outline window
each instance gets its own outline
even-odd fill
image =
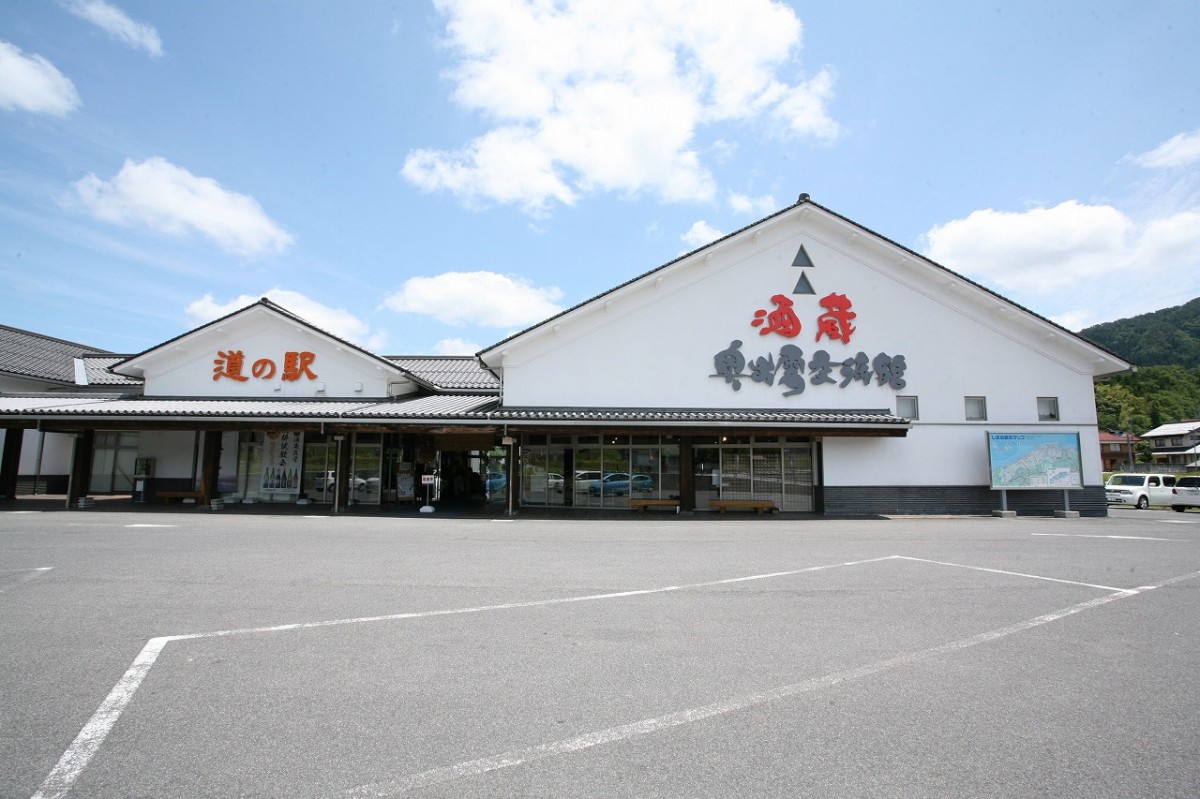
[[[903,418],[911,420],[915,420],[919,419],[918,397],[914,396],[897,396],[897,415]]]
[[[1059,421],[1059,416],[1058,401],[1056,397],[1038,397],[1037,401],[1038,417],[1039,421]]]
[[[969,396],[965,398],[965,417],[967,421],[987,421],[986,401],[985,397]]]

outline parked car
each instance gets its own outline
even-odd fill
[[[1184,512],[1189,507],[1200,507],[1200,476],[1184,476],[1177,479],[1172,490],[1171,508],[1178,512]]]
[[[1105,487],[1107,504],[1128,505],[1141,509],[1146,509],[1151,505],[1174,506],[1172,490],[1177,482],[1174,475],[1122,473],[1111,476]]]
[[[592,484],[603,477],[602,473],[598,471],[581,470],[575,472],[574,485],[574,490],[576,494],[580,494],[588,492]]]
[[[313,487],[315,491],[332,493],[335,485],[335,471],[328,471],[323,474],[315,475],[313,482]],[[368,482],[367,480],[357,475],[351,475],[347,480],[347,485],[357,491],[361,491],[367,488]]]
[[[599,480],[594,481],[589,488],[589,493],[593,496],[605,495],[610,496],[618,496],[627,495],[633,492],[650,492],[654,488],[652,476],[641,474],[631,476],[627,473],[609,473]]]
[[[485,479],[485,490],[488,496],[494,496],[504,492],[507,486],[507,475],[502,472],[487,472]]]

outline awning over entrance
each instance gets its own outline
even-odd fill
[[[147,397],[133,395],[0,395],[0,425],[8,427],[78,427],[85,424],[138,426],[189,425],[208,427],[215,423],[344,424],[348,425],[402,423],[436,426],[451,423],[468,427],[511,426],[514,430],[588,426],[641,428],[650,427],[675,428],[713,427],[780,428],[827,434],[905,436],[912,423],[886,410],[789,410],[503,407],[496,395],[431,395],[391,400],[204,399]]]

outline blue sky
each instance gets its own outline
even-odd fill
[[[320,326],[382,354],[468,354],[794,202],[799,193],[1072,329],[1185,303],[1200,295],[1200,73],[1195,64],[1200,4],[1187,2],[837,3],[706,0],[456,0],[375,2],[86,0],[6,0],[0,11],[0,323],[123,353],[139,352],[266,295]]]

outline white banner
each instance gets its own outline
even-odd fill
[[[302,476],[303,432],[267,432],[265,441],[263,456],[263,468],[260,490],[264,492],[286,494],[298,494],[301,488]]]

